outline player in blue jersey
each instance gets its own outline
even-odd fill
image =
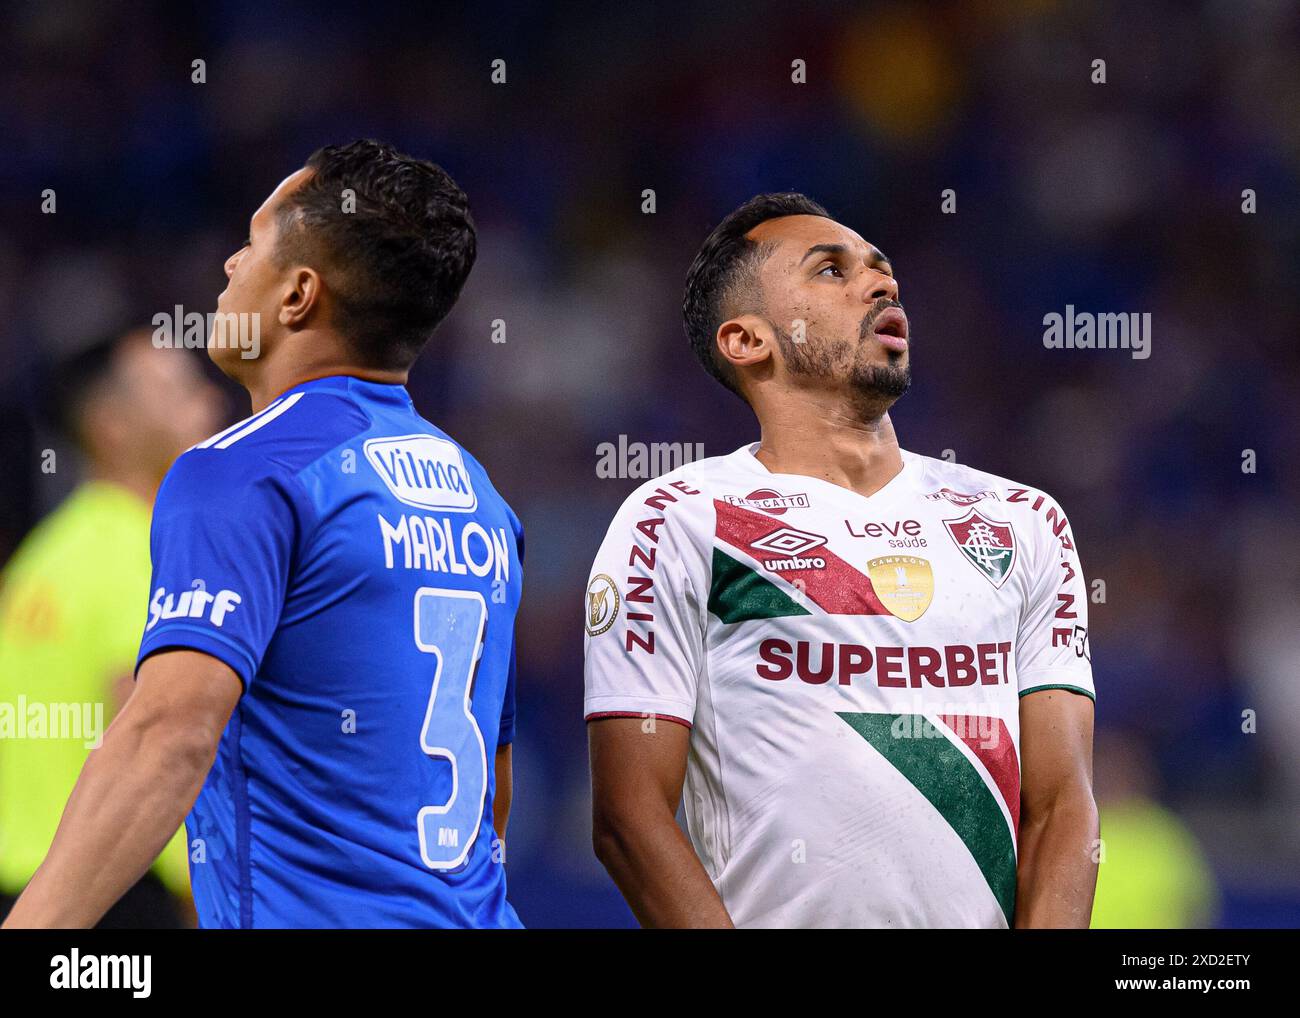
[[[248,241],[229,260],[208,353],[251,393],[254,415],[182,454],[158,491],[152,527],[153,580],[134,693],[81,774],[47,858],[14,907],[6,926],[90,926],[140,876],[186,817],[195,904],[204,927],[514,927],[520,924],[506,897],[503,842],[511,794],[510,746],[514,724],[514,621],[521,590],[522,527],[475,459],[414,409],[404,386],[410,366],[455,301],[474,261],[477,240],[464,194],[442,169],[371,141],[322,149],[278,187],[252,217]]]

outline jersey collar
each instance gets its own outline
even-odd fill
[[[734,453],[732,457],[752,472],[770,480],[785,479],[802,484],[810,484],[836,492],[841,496],[850,497],[873,503],[883,500],[911,487],[917,472],[914,454],[901,448],[902,469],[879,489],[868,497],[843,486],[810,475],[777,473],[770,470],[755,455],[760,443],[754,442],[743,446]]]
[[[333,391],[362,396],[368,399],[404,405],[411,405],[411,399],[404,385],[400,383],[383,383],[367,380],[349,375],[332,375],[303,382],[287,390],[276,398],[281,399],[296,392],[319,391]]]

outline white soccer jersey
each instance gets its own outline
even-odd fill
[[[642,486],[621,507],[595,560],[586,596],[586,716],[667,718],[692,728],[683,804],[693,845],[737,926],[816,927],[1007,927],[1013,918],[1020,791],[1018,698],[1034,690],[1063,689],[1092,697],[1086,590],[1068,521],[1048,495],[988,474],[904,451],[902,471],[870,498],[810,476],[771,473],[754,455],[756,443],[727,456],[697,461]]]

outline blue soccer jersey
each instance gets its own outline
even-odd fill
[[[199,444],[178,459],[159,490],[152,525],[152,597],[138,661],[169,647],[201,651],[227,663],[242,680],[244,692],[221,739],[216,760],[187,822],[195,903],[203,927],[515,927],[520,924],[506,897],[503,851],[492,826],[496,751],[514,738],[514,622],[521,591],[522,530],[518,520],[473,457],[416,412],[404,387],[335,375],[290,389],[261,412]]]

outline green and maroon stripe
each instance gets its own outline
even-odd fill
[[[1017,870],[1013,832],[993,792],[972,763],[955,744],[938,732],[931,738],[911,735],[930,723],[922,714],[844,713],[838,715],[886,759],[925,796],[966,845],[1003,912],[1008,926],[1013,925]],[[977,731],[973,717],[963,715],[967,731]],[[907,738],[895,734],[895,725],[903,720],[898,730],[910,734]]]
[[[1000,718],[979,718],[972,716],[940,715],[941,719],[981,762],[997,785],[1012,819],[1013,831],[1018,834],[1020,798],[1020,775],[1016,750],[1004,721]],[[991,743],[979,734],[989,727],[972,727],[972,722],[980,723],[994,721]]]
[[[740,621],[810,615],[808,611],[796,602],[793,598],[750,567],[739,562],[715,548],[713,553],[712,570],[708,610],[721,621],[728,624]]]
[[[876,593],[869,577],[836,555],[823,545],[802,554],[824,559],[825,567],[800,570],[783,579],[790,583],[796,578],[807,599],[828,614],[849,615],[891,615]],[[754,543],[780,530],[795,529],[772,517],[715,499],[717,538],[761,563],[785,558],[789,556],[754,547]],[[810,614],[802,610],[790,614]]]

